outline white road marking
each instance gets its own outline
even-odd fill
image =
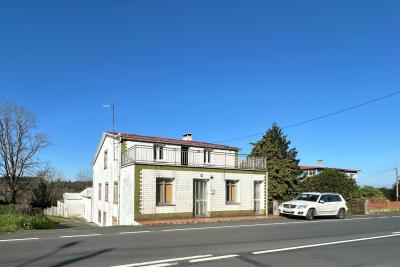
[[[262,254],[278,252],[295,250],[307,248],[317,247],[333,245],[347,243],[365,241],[370,240],[387,238],[400,236],[400,233],[392,233],[394,234],[387,235],[377,236],[362,238],[346,240],[329,242],[323,243],[319,243],[307,245],[290,247],[285,248],[273,249],[261,251],[252,252],[252,254]]]
[[[377,217],[365,217],[363,218],[351,218],[342,220],[334,219],[325,220],[311,221],[292,222],[272,223],[251,224],[231,225],[219,226],[197,227],[185,228],[165,229],[160,231],[167,232],[179,231],[200,230],[211,229],[232,228],[248,227],[263,226],[281,225],[300,224],[314,223],[333,222],[349,221],[358,220],[364,220],[373,219]],[[389,218],[391,217],[386,217]]]
[[[144,267],[165,267],[170,266],[177,265],[177,263],[160,263],[162,264],[147,265]]]
[[[8,242],[17,241],[32,240],[37,240],[40,238],[24,238],[22,239],[8,239],[0,240],[0,242]]]
[[[172,258],[168,259],[160,260],[145,262],[129,264],[112,266],[113,267],[127,267],[142,266],[146,266],[151,265],[160,264],[178,261],[188,260],[202,258],[210,257],[213,255],[209,254],[207,255],[201,255],[185,257],[177,258]]]
[[[99,236],[102,234],[84,234],[82,235],[74,235],[64,236],[60,236],[60,238],[66,238],[81,237],[86,237],[95,236]]]
[[[132,232],[120,232],[119,234],[123,235],[126,234],[132,234],[147,233],[152,231],[134,231]]]
[[[392,232],[392,234],[400,234],[400,230],[399,232]]]
[[[199,259],[191,260],[188,262],[193,263],[208,261],[223,259],[236,257],[240,255],[222,255],[224,256],[219,256],[203,258]]]

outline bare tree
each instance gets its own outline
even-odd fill
[[[10,192],[10,202],[15,204],[18,190],[18,183],[21,177],[30,173],[38,166],[39,162],[36,156],[38,152],[48,146],[49,142],[47,136],[40,134],[34,132],[37,127],[34,115],[23,107],[19,106],[12,102],[2,102],[0,105],[0,175],[2,175],[7,182]]]
[[[88,182],[92,181],[92,171],[88,169],[86,170],[82,170],[77,173],[75,177],[75,180],[78,181]]]

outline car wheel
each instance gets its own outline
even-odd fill
[[[307,212],[306,217],[307,220],[313,220],[315,215],[315,209],[311,208],[313,209],[309,209]]]
[[[346,213],[345,209],[341,208],[341,210],[340,208],[337,214],[337,219],[344,219],[346,215]]]

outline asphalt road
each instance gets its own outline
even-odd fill
[[[120,227],[104,228],[87,227],[46,231],[37,231],[9,234],[0,234],[0,266],[117,266],[121,265],[130,266],[282,266],[400,266],[400,216],[382,216],[380,217],[355,217],[344,220],[328,219],[321,219],[310,222],[302,220],[277,220],[231,223],[193,224],[185,225]]]

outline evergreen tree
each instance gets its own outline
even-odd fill
[[[33,197],[32,206],[34,207],[41,208],[43,209],[51,206],[50,200],[50,196],[47,184],[47,182],[42,179],[41,178],[37,186],[33,191]]]
[[[297,187],[299,172],[297,154],[297,150],[294,148],[290,148],[290,142],[279,126],[274,122],[272,126],[257,143],[252,144],[253,146],[250,156],[266,157],[267,162],[269,193],[269,198],[279,200],[287,200],[293,197],[297,192]]]

